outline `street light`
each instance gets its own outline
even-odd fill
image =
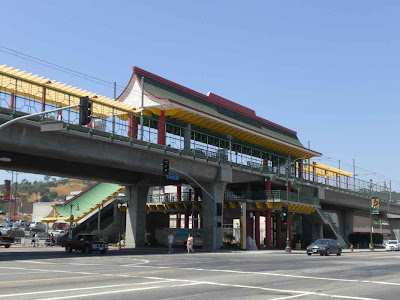
[[[291,165],[296,163],[296,161],[307,159],[305,157],[301,157],[294,160],[289,163],[289,158],[287,161],[286,180],[287,201],[287,226],[286,243],[285,252],[291,252],[290,237],[290,231],[291,221],[289,205],[290,192],[289,191],[289,173]]]
[[[381,183],[385,183],[385,187],[386,185],[386,181],[382,182],[378,182],[373,184],[372,179],[370,179],[370,205],[369,203],[370,207],[370,245],[369,249],[372,251],[374,251],[373,244],[373,227],[372,210],[372,201],[371,203],[372,197],[372,189],[373,185],[377,185]],[[391,199],[391,192],[390,190],[390,196],[389,196]]]

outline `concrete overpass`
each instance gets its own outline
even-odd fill
[[[0,124],[36,109],[46,110],[48,106],[66,106],[77,101],[80,96],[89,95],[93,102],[93,120],[89,127],[78,126],[76,119],[76,111],[72,110],[56,115],[54,119],[63,121],[64,130],[53,132],[40,132],[41,122],[47,119],[35,118],[14,124],[0,132],[0,156],[11,158],[11,162],[0,162],[0,168],[37,173],[80,178],[125,184],[129,205],[127,221],[127,244],[134,247],[143,245],[144,239],[145,209],[148,189],[152,186],[162,186],[190,182],[183,178],[178,182],[168,181],[161,173],[161,161],[168,157],[171,166],[190,175],[203,185],[219,204],[224,202],[224,193],[227,188],[238,193],[247,185],[256,190],[286,189],[285,184],[289,176],[289,190],[319,198],[322,209],[341,212],[341,233],[346,236],[354,210],[369,210],[370,196],[365,194],[365,182],[353,180],[353,188],[349,184],[349,175],[338,169],[319,166],[315,164],[308,165],[304,160],[320,153],[302,147],[295,132],[255,116],[255,112],[213,94],[205,96],[139,69],[135,71],[131,81],[122,95],[115,101],[87,92],[76,91],[59,83],[44,79],[40,81],[0,67],[1,89]],[[203,228],[205,232],[205,248],[211,248],[215,226],[223,222],[223,216],[217,216],[214,224],[212,199],[203,193]],[[381,207],[393,214],[400,214],[400,206],[396,203],[382,203]],[[138,110],[134,107],[137,103],[140,92],[145,99],[146,109]],[[222,246],[222,229],[219,225],[216,229],[217,247]],[[204,112],[199,110],[199,103],[210,105],[212,109],[204,107]],[[234,115],[237,119],[226,117],[222,120],[221,115]],[[143,82],[148,82],[148,91],[143,88]],[[138,123],[141,112],[145,122]],[[271,213],[266,205],[265,216]],[[374,187],[371,192],[382,192]],[[186,93],[187,99],[182,99],[182,93]],[[254,200],[245,196],[245,202]],[[162,95],[172,97],[162,99]],[[279,220],[279,211],[275,217]]]

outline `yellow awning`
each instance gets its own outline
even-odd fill
[[[353,174],[349,172],[326,165],[320,163],[312,162],[310,167],[309,168],[307,164],[303,167],[303,171],[312,173],[315,172],[315,174],[319,176],[334,177],[337,175],[341,176],[345,176],[349,177],[353,176]],[[298,165],[295,167],[298,168]]]

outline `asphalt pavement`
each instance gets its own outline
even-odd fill
[[[123,250],[113,250],[104,255],[95,253],[87,254],[76,252],[67,255],[61,248],[12,248],[0,248],[0,299],[122,299],[268,299],[326,299],[330,298],[349,299],[400,299],[400,252],[364,251],[347,252],[340,256],[332,255],[327,257],[316,255],[308,256],[302,251],[289,254],[279,251],[226,252],[185,254],[182,250],[169,255],[165,249]]]

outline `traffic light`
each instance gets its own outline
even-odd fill
[[[217,205],[216,217],[217,216],[222,216],[222,204],[220,203],[215,204]]]
[[[163,174],[165,175],[169,174],[169,160],[167,159],[163,159]]]
[[[81,97],[80,99],[80,103],[79,120],[80,125],[86,125],[90,123],[92,118],[92,105],[89,101],[89,97],[85,96],[87,97]]]
[[[286,223],[287,223],[288,211],[288,207],[287,205],[283,205],[282,208],[282,212],[283,222]]]

